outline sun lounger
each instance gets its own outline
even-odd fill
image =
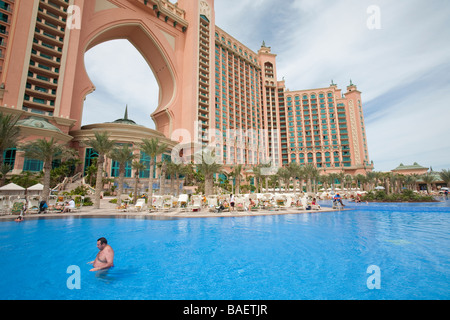
[[[208,207],[208,211],[211,212],[215,212],[218,205],[218,201],[216,197],[208,197],[207,199]]]
[[[120,198],[120,203],[118,203],[116,209],[119,211],[124,212],[128,212],[128,206],[131,200],[128,196],[129,195],[122,195]]]
[[[8,201],[6,197],[2,196],[1,198],[0,196],[0,215],[5,215],[9,213],[9,208]]]
[[[182,211],[187,211],[188,206],[189,196],[186,194],[180,194],[178,198],[178,208]]]
[[[145,203],[145,199],[141,198],[139,199],[137,199],[136,204],[134,206],[134,210],[138,212],[141,212],[144,208],[146,205]]]
[[[164,204],[164,200],[162,196],[155,196],[154,203],[153,201],[153,206],[154,210],[159,211],[161,211],[163,208]]]
[[[191,206],[190,207],[194,212],[199,211],[201,210],[202,202],[202,198],[199,196],[192,196],[192,200],[193,202]]]
[[[170,195],[167,195],[163,196],[163,203],[162,210],[167,211],[168,211],[173,208],[173,203],[172,196]]]
[[[38,213],[39,211],[39,197],[31,197],[29,198],[28,199],[28,206],[27,213]]]
[[[235,202],[235,207],[236,211],[237,211],[241,212],[246,210],[244,204],[244,198],[242,197],[236,197]]]
[[[305,210],[306,210],[308,206],[308,200],[306,196],[305,196],[301,198],[301,203],[304,211]]]

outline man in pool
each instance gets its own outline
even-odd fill
[[[88,263],[93,265],[94,268],[89,271],[96,271],[108,269],[114,266],[113,262],[114,258],[114,252],[112,248],[107,244],[107,240],[103,237],[97,240],[97,247],[100,251],[97,255],[95,260]]]

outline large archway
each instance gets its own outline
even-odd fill
[[[150,116],[158,107],[159,87],[154,75],[147,62],[136,48],[128,40],[113,40],[97,45],[85,53],[85,64],[87,73],[96,88],[95,92],[87,95],[83,108],[82,126],[87,125],[106,122],[110,122],[123,117],[127,105],[129,116],[139,124],[151,129],[155,129],[155,123]],[[102,111],[108,110],[107,115]]]
[[[86,71],[84,60],[84,55],[90,49],[102,43],[112,40],[123,39],[127,40],[137,49],[148,64],[154,75],[159,87],[158,106],[151,116],[155,123],[155,129],[169,138],[174,130],[182,128],[184,123],[194,123],[196,116],[195,112],[184,113],[183,109],[196,108],[196,96],[189,91],[195,92],[196,87],[186,87],[186,82],[192,82],[191,75],[196,74],[196,64],[192,65],[192,60],[198,52],[198,48],[190,48],[186,53],[186,43],[190,34],[188,30],[184,12],[173,5],[168,6],[169,2],[162,1],[163,7],[145,5],[140,1],[107,1],[114,6],[101,7],[98,3],[107,3],[103,0],[84,1],[81,8],[82,16],[82,21],[80,30],[71,30],[66,64],[64,90],[61,102],[61,114],[69,114],[70,119],[78,120],[71,131],[80,130],[85,97],[95,89]],[[183,119],[175,117],[175,114],[179,115],[183,114]],[[165,11],[165,16],[160,15]],[[183,128],[189,130],[193,128]]]
[[[132,43],[145,59],[153,72],[160,88],[158,100],[158,106],[153,116],[158,130],[168,135],[170,133],[171,119],[169,111],[170,103],[175,99],[176,91],[175,75],[173,69],[168,60],[161,50],[160,46],[156,44],[144,26],[139,23],[118,24],[112,27],[106,27],[89,40],[84,50],[83,57],[85,52],[99,44],[112,40],[119,39],[125,39]],[[84,79],[84,81],[76,81],[74,87],[75,91],[74,100],[72,101],[71,118],[78,119],[82,119],[82,113],[86,96],[94,90],[94,85],[88,77],[83,60],[80,64],[76,73],[78,77]],[[127,80],[123,79],[124,83]]]

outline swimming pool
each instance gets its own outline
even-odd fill
[[[323,299],[450,299],[450,201],[433,204],[354,204],[351,211],[292,215],[194,219],[160,220],[114,218],[75,218],[28,220],[23,223],[0,222],[0,299],[190,299],[238,300]],[[90,265],[85,264],[97,255],[96,240],[103,235],[116,252],[114,268],[103,274],[89,272]],[[67,284],[68,278],[78,273],[67,272],[69,266],[79,266],[79,289],[70,290]],[[380,285],[380,289],[369,289],[368,282]],[[369,269],[375,265],[379,270]]]

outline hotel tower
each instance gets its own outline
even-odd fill
[[[344,93],[332,82],[329,87],[291,91],[287,89],[285,81],[278,80],[276,62],[277,56],[264,42],[258,51],[254,51],[215,24],[214,0],[180,0],[176,3],[162,0],[0,0],[0,112],[18,115],[24,141],[40,138],[51,138],[79,149],[82,158],[93,152],[85,148],[80,142],[91,137],[96,130],[112,131],[115,141],[137,144],[140,137],[155,137],[169,144],[173,150],[182,145],[184,158],[189,157],[196,148],[213,147],[217,159],[230,166],[237,163],[250,166],[270,162],[275,168],[294,162],[304,165],[312,164],[328,172],[363,173],[374,168],[369,158],[361,94],[351,80]],[[155,122],[156,130],[145,128],[128,119],[95,125],[81,126],[84,99],[96,89],[85,71],[84,58],[86,51],[101,43],[116,39],[126,39],[136,47],[148,63],[159,85],[159,106],[149,106],[149,114]],[[32,159],[25,159],[18,149],[8,149],[3,160],[12,165],[15,172],[40,170],[39,162]]]

